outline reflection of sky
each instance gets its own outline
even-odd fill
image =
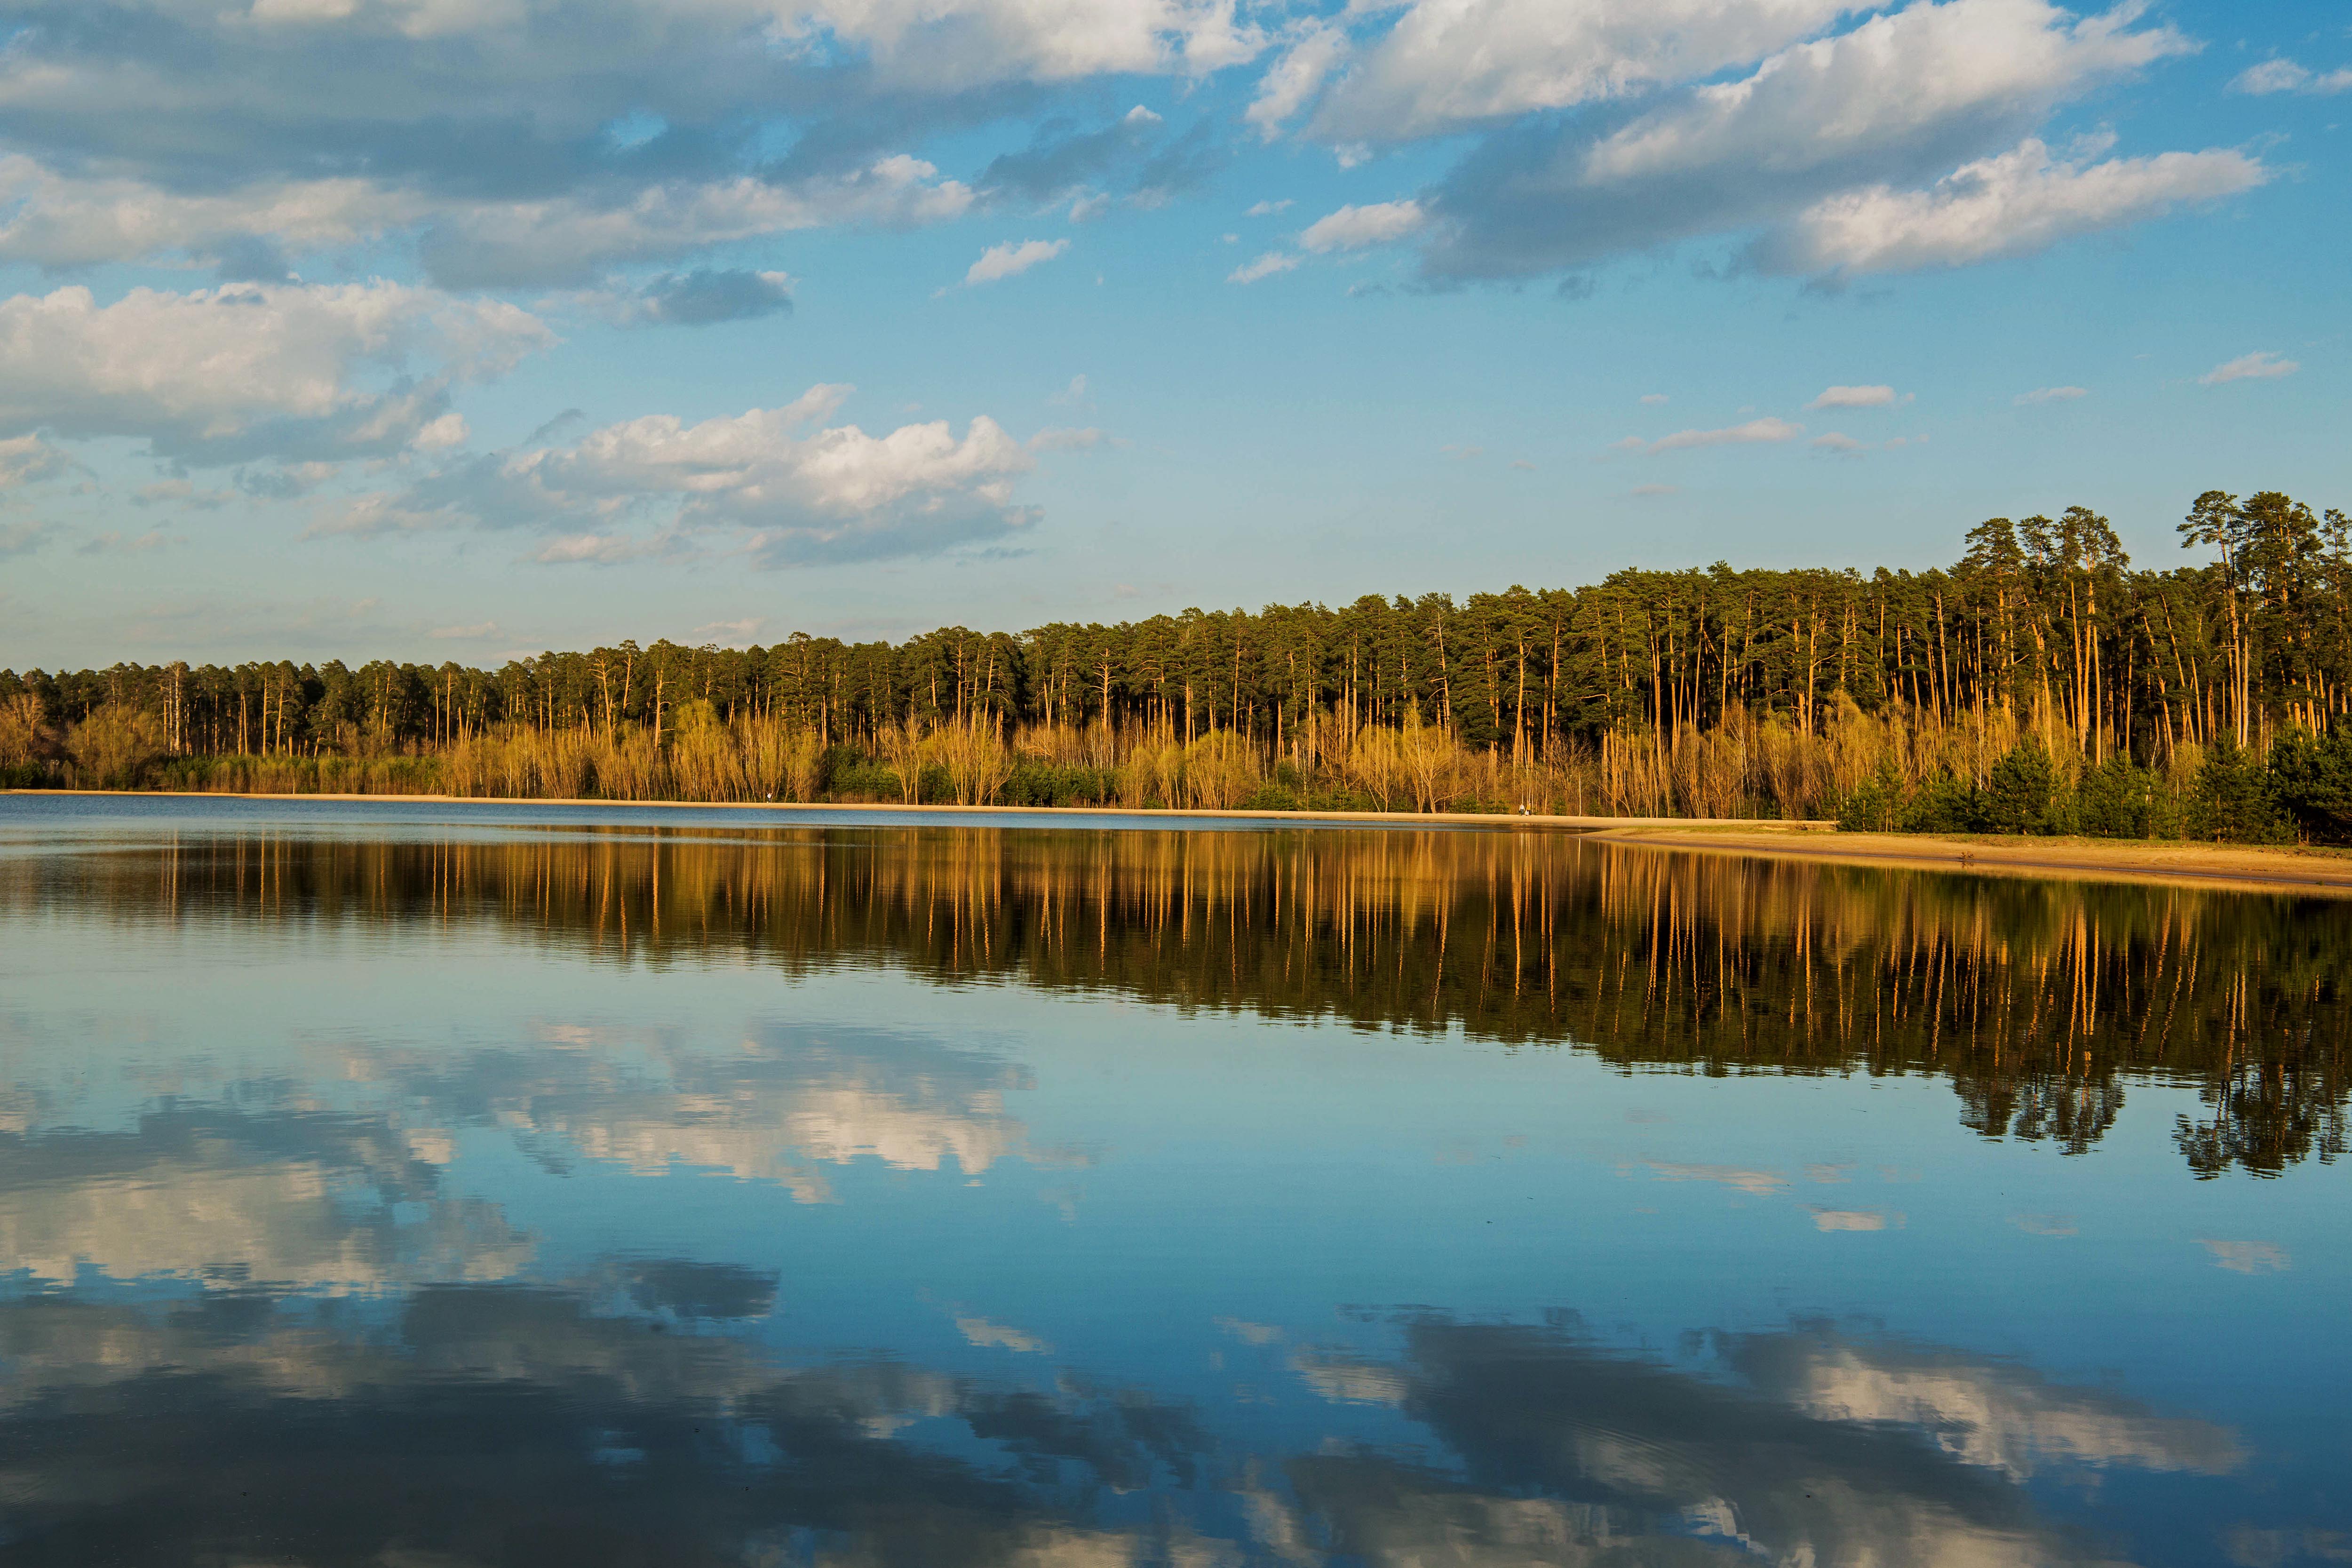
[[[722,960],[647,971],[497,942],[482,926],[306,932],[89,923],[55,910],[0,928],[0,1243],[17,1284],[0,1314],[6,1418],[47,1457],[23,1477],[60,1542],[105,1544],[72,1499],[109,1499],[181,1423],[210,1412],[226,1467],[310,1449],[423,1468],[436,1453],[486,1453],[535,1479],[469,1507],[591,1521],[614,1542],[680,1520],[724,1562],[773,1545],[777,1560],[963,1561],[925,1542],[971,1542],[970,1560],[1409,1562],[1704,1561],[1997,1563],[2211,1560],[2225,1538],[2295,1545],[2348,1523],[2322,1479],[2345,1449],[2341,1172],[2313,1163],[2274,1182],[2190,1180],[2169,1141],[2189,1094],[2139,1086],[2095,1160],[1980,1139],[1952,1124],[1949,1089],[1923,1079],[1623,1075],[1576,1054],[1244,1019],[858,971],[794,981]],[[389,1522],[344,1555],[497,1560],[466,1528],[366,1490],[354,1466],[322,1483]],[[191,1475],[151,1517],[192,1540],[235,1528]],[[484,1487],[445,1457],[439,1484]]]

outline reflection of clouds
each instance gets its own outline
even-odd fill
[[[490,1203],[440,1196],[437,1173],[379,1122],[305,1112],[165,1111],[146,1116],[133,1131],[0,1134],[0,1257],[38,1279],[69,1282],[84,1267],[118,1279],[169,1275],[220,1285],[265,1284],[329,1291],[425,1281],[503,1279],[525,1266],[532,1247]]]
[[[1390,1369],[1406,1414],[1430,1426],[1462,1459],[1460,1472],[1434,1470],[1378,1452],[1331,1448],[1290,1461],[1297,1517],[1260,1523],[1259,1542],[1327,1542],[1328,1554],[1378,1564],[1769,1561],[1828,1568],[1902,1563],[1952,1568],[2099,1561],[2040,1519],[2018,1481],[2049,1459],[2213,1473],[2235,1465],[2239,1453],[2227,1431],[2199,1421],[2158,1417],[2104,1391],[2053,1386],[2015,1367],[1811,1333],[1758,1335],[1721,1342],[1732,1384],[1616,1356],[1541,1330],[1424,1319],[1408,1326],[1404,1360]],[[1346,1358],[1303,1358],[1293,1364],[1324,1370]]]
[[[669,1035],[542,1025],[530,1050],[477,1052],[449,1062],[421,1053],[358,1047],[344,1053],[343,1069],[361,1079],[392,1082],[436,1119],[505,1126],[543,1159],[586,1158],[648,1175],[682,1165],[785,1186],[803,1203],[828,1202],[831,1187],[818,1166],[872,1157],[897,1170],[981,1172],[1012,1156],[1041,1162],[1066,1157],[1028,1146],[1024,1125],[1003,1109],[1006,1091],[1029,1087],[1025,1069],[1003,1058],[917,1037],[876,1031],[828,1030],[819,1036],[771,1026],[724,1049],[698,1048]]]
[[[957,1316],[954,1321],[960,1333],[969,1344],[981,1348],[1001,1348],[1021,1353],[1051,1354],[1053,1346],[1042,1339],[1013,1327],[979,1317]]]
[[[1954,1354],[1838,1340],[1825,1335],[1773,1335],[1737,1341],[1731,1357],[1756,1387],[1827,1421],[1902,1424],[1927,1433],[1945,1453],[2021,1480],[2048,1460],[2129,1466],[2155,1471],[2221,1474],[2236,1467],[2241,1452],[2225,1430],[2203,1421],[2159,1416],[2105,1391],[2053,1384],[2020,1365],[1967,1361]]]
[[[1289,1358],[1289,1367],[1320,1396],[1333,1403],[1396,1405],[1403,1404],[1409,1389],[1405,1376],[1394,1368],[1369,1360],[1300,1351]]]
[[[2292,1267],[2291,1257],[2284,1248],[2273,1242],[2200,1238],[2199,1244],[2210,1253],[2217,1267],[2243,1274],[2255,1274],[2284,1271]]]
[[[1134,1389],[1010,1389],[880,1360],[782,1366],[751,1345],[722,1337],[660,1331],[662,1319],[591,1313],[580,1298],[540,1289],[460,1287],[423,1290],[396,1319],[363,1334],[337,1333],[333,1313],[286,1308],[257,1295],[212,1296],[194,1311],[42,1296],[0,1304],[0,1445],[8,1450],[12,1536],[40,1542],[46,1560],[471,1563],[516,1560],[593,1563],[811,1561],[790,1539],[809,1531],[826,1563],[1099,1565],[1228,1560],[1181,1528],[1101,1528],[1069,1509],[1066,1482],[1130,1490],[1176,1470],[1188,1483],[1205,1440],[1185,1414]],[[942,1448],[915,1443],[909,1424],[960,1423]]]
[[[1643,1162],[1660,1181],[1711,1183],[1755,1195],[1772,1196],[1790,1185],[1789,1178],[1780,1173],[1717,1164]]]
[[[1878,1210],[1838,1210],[1809,1205],[1816,1229],[1824,1232],[1873,1232],[1887,1229],[1890,1224],[1900,1229],[1905,1220],[1900,1213],[1891,1215]]]

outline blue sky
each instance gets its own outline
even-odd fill
[[[2352,17],[2334,4],[2158,5],[2072,12],[2032,0],[1412,0],[1347,6],[1169,0],[0,0],[0,665],[389,656],[474,662],[628,637],[730,643],[1124,617],[1201,605],[1585,583],[1622,565],[1943,564],[1981,517],[2094,505],[2144,563],[2179,561],[2171,526],[2200,489],[2284,488],[2319,506],[2352,504],[2345,422]]]

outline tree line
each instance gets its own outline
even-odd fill
[[[1356,756],[1410,736],[1413,752],[1385,771],[1429,773],[1430,789],[1392,788],[1434,807],[1501,798],[1726,815],[1835,812],[1874,780],[1890,826],[1937,780],[1990,789],[1994,767],[2023,744],[2045,753],[2063,786],[2110,763],[2188,784],[2217,749],[2266,758],[2281,737],[2330,738],[2352,698],[2352,571],[2346,517],[2269,490],[2241,498],[2217,489],[2197,497],[2181,522],[2182,564],[2135,568],[2107,520],[2088,508],[1976,525],[1948,569],[1623,571],[1590,586],[1214,610],[1113,624],[1055,622],[1018,633],[946,627],[898,643],[793,636],[748,649],[633,642],[512,659],[495,669],[446,662],[115,665],[102,669],[0,671],[0,763],[17,783],[268,782],[278,775],[383,788],[448,786],[454,752],[562,737],[589,760],[534,769],[590,793],[692,793],[676,757],[699,733],[729,736],[736,792],[751,789],[755,729],[787,737],[815,763],[772,769],[767,790],[926,797],[924,778],[956,770],[915,741],[979,731],[1010,761],[979,769],[974,787],[995,798],[1026,763],[1117,773],[1149,751],[1167,805],[1187,793],[1181,775],[1214,767],[1310,802],[1318,793],[1375,795],[1382,764]],[[291,770],[174,765],[184,759],[278,759],[335,764]]]

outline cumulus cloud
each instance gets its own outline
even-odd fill
[[[1831,385],[1804,406],[1813,411],[1835,408],[1865,408],[1892,406],[1899,400],[1892,385],[1874,384],[1870,385]]]
[[[995,158],[976,183],[982,192],[1006,193],[1038,201],[1050,201],[1078,192],[1091,184],[1134,171],[1158,143],[1164,117],[1139,104],[1118,120],[1095,131],[1080,132],[1066,120],[1054,119],[1040,125],[1027,148]]]
[[[1226,280],[1231,283],[1247,285],[1276,274],[1293,269],[1300,264],[1300,258],[1280,252],[1267,252],[1235,268],[1229,274]]]
[[[689,272],[663,274],[643,286],[632,299],[628,318],[650,323],[693,326],[713,324],[790,313],[793,306],[793,279],[783,272],[733,269],[697,269]]]
[[[1391,243],[1412,235],[1425,224],[1425,216],[1416,201],[1404,200],[1362,205],[1344,205],[1313,224],[1301,233],[1299,242],[1306,249],[1318,253]]]
[[[1421,200],[1432,221],[1423,268],[1435,279],[1501,278],[1573,268],[1612,256],[1702,236],[1761,232],[1751,259],[1769,269],[1871,271],[1987,259],[2247,186],[2263,176],[2260,164],[2237,153],[2173,154],[2088,166],[2055,161],[2028,133],[2061,102],[2193,47],[2168,26],[2143,25],[2135,5],[2079,19],[2041,0],[1917,0],[1903,9],[1772,54],[1738,79],[1675,89],[1642,110],[1533,117],[1494,133]]]
[[[1013,277],[1064,254],[1071,243],[1066,239],[1045,241],[1033,239],[1017,243],[1009,242],[988,248],[969,268],[962,281],[969,288]]]
[[[2271,172],[2246,153],[2222,149],[2086,163],[2056,160],[2042,142],[2030,137],[2011,152],[1964,165],[1926,190],[1903,191],[1882,185],[1840,194],[1809,207],[1774,240],[1759,247],[1758,258],[1777,271],[1879,273],[1958,266],[2041,250],[2066,237],[2144,221],[2180,205],[2239,194],[2266,182]]]
[[[1863,448],[1864,443],[1840,432],[1829,432],[1813,439],[1810,445],[1815,448],[1840,454],[1857,452]]]
[[[2021,406],[2078,399],[2088,395],[2086,388],[2072,385],[2054,385],[2037,388],[2019,395],[2012,400],[2014,404]]]
[[[2292,375],[2300,369],[2299,362],[2283,358],[2275,351],[2255,351],[2221,363],[2197,379],[2201,385],[2217,385],[2248,379],[2274,379]]]
[[[0,489],[11,489],[63,473],[74,465],[60,449],[36,435],[27,434],[0,440]]]
[[[1349,47],[1346,32],[1335,23],[1318,20],[1305,25],[1262,79],[1255,97],[1244,113],[1244,120],[1270,142],[1279,136],[1285,124],[1313,100],[1334,68],[1346,58]]]
[[[1801,39],[1843,14],[1869,7],[1860,0],[1653,0],[1642,5],[1612,5],[1601,0],[1416,0],[1326,99],[1311,128],[1316,135],[1333,142],[1403,140],[1442,133],[1530,111],[1560,109],[1709,76]],[[1266,79],[1270,87],[1290,63],[1287,55]]]
[[[1618,444],[1621,449],[1654,454],[1727,445],[1771,444],[1790,441],[1803,435],[1805,426],[1769,416],[1729,427],[1712,429],[1685,429],[1646,443],[1634,437]]]
[[[919,554],[1005,535],[1028,524],[1033,515],[1012,502],[1012,482],[1034,466],[1029,452],[986,416],[974,418],[960,438],[946,421],[908,425],[877,437],[853,425],[827,426],[851,388],[820,384],[789,405],[688,424],[673,416],[646,416],[594,430],[572,446],[495,452],[454,464],[397,492],[378,492],[341,504],[313,531],[363,536],[432,528],[537,528],[556,535],[531,556],[543,563],[603,563],[725,549],[764,566]]]
[[[672,182],[630,189],[619,195],[602,191],[530,201],[453,203],[437,209],[419,242],[419,257],[437,282],[453,288],[497,288],[585,280],[607,264],[665,260],[716,245],[819,227],[849,225],[903,227],[950,220],[971,210],[974,193],[960,182],[940,179],[934,164],[896,153],[857,169],[788,183],[751,175],[698,182]]]
[[[2294,60],[2276,58],[2256,64],[2240,74],[2229,84],[2235,92],[2260,95],[2291,92],[2331,94],[2352,89],[2352,68],[2345,68],[2323,74],[2315,73]]]
[[[1254,217],[1277,215],[1295,204],[1292,198],[1284,198],[1278,200],[1267,199],[1253,204],[1246,211],[1244,216]]]
[[[555,340],[529,312],[492,300],[457,300],[429,289],[377,281],[333,286],[239,284],[183,294],[138,288],[105,307],[84,287],[0,300],[0,430],[79,438],[118,437],[145,439],[159,455],[196,462],[228,463],[260,458],[327,460],[394,455],[420,441],[429,447],[451,432],[448,388],[452,380],[495,377]]]

